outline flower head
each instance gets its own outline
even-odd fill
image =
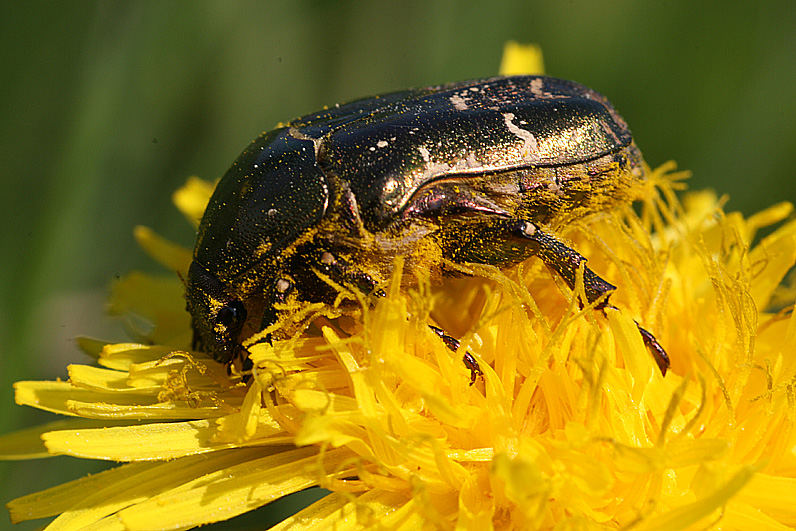
[[[784,202],[749,218],[722,212],[721,201],[709,191],[675,197],[683,176],[667,165],[651,172],[638,211],[626,205],[569,225],[561,236],[590,259],[590,267],[619,285],[604,313],[581,307],[583,280],[578,278],[574,294],[534,258],[507,270],[471,265],[462,268],[466,275],[436,287],[418,270],[416,289],[402,290],[397,280],[387,285],[385,296],[343,316],[319,304],[294,309],[315,317],[305,333],[265,343],[259,333],[245,341],[253,366],[250,380],[232,377],[205,353],[190,350],[190,326],[179,278],[131,274],[114,284],[110,310],[127,317],[135,342],[114,345],[84,338],[80,344],[99,366],[70,365],[68,381],[16,383],[16,402],[68,416],[64,421],[0,438],[0,451],[7,457],[48,453],[123,462],[119,467],[12,501],[8,505],[13,521],[55,516],[54,528],[182,529],[227,519],[308,487],[321,485],[332,493],[278,525],[286,529],[341,527],[546,528],[554,527],[676,529],[717,524],[732,528],[779,528],[796,525],[796,442],[795,419],[796,339],[793,286],[783,280],[796,261],[796,221],[787,222],[760,238],[758,231],[787,219],[793,208]],[[184,278],[192,253],[139,227],[136,238],[151,255]],[[174,197],[176,205],[196,225],[212,192],[212,185],[192,178]],[[638,333],[634,320],[653,331],[672,357],[671,371],[662,378]],[[457,355],[427,326],[432,322],[462,341]],[[478,361],[484,375],[473,386],[461,356],[466,351]],[[396,259],[394,279],[400,279],[404,264]],[[508,59],[506,68],[528,68]]]
[[[318,317],[305,335],[271,343],[249,341],[254,370],[250,384],[230,380],[222,366],[187,348],[190,340],[179,280],[132,274],[115,284],[111,308],[137,316],[133,328],[143,342],[110,345],[83,339],[82,347],[96,356],[99,366],[71,365],[67,382],[19,382],[17,402],[73,417],[39,432],[49,453],[125,462],[116,468],[9,503],[13,520],[59,515],[55,522],[71,529],[90,525],[180,529],[229,518],[306,487],[320,485],[333,493],[279,525],[288,528],[351,522],[357,527],[416,525],[515,528],[559,526],[681,528],[718,522],[731,527],[795,525],[794,393],[796,322],[792,309],[793,291],[780,283],[796,259],[796,222],[786,223],[752,245],[758,230],[788,217],[792,207],[782,203],[750,218],[724,213],[715,195],[705,192],[687,195],[681,205],[673,194],[680,177],[667,166],[654,171],[639,213],[624,207],[576,225],[565,235],[590,261],[590,266],[620,285],[605,316],[579,307],[577,295],[562,287],[535,258],[506,271],[481,266],[435,290],[420,276],[417,290],[401,291],[396,281],[373,307],[363,305],[359,319]],[[471,387],[466,366],[426,325],[434,321],[462,339],[462,347],[477,358],[485,376]],[[191,254],[139,228],[138,239],[149,252],[169,266],[184,271]],[[672,369],[665,378],[658,373],[635,328],[634,318],[653,330],[672,356]],[[177,204],[194,220],[211,187],[192,180],[177,195]]]

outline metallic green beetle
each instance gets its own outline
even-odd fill
[[[337,283],[375,294],[389,277],[395,256],[405,255],[408,266],[428,268],[435,275],[445,275],[444,260],[507,266],[536,255],[572,288],[584,257],[555,238],[555,231],[572,220],[632,199],[632,190],[644,177],[642,157],[626,124],[603,95],[574,82],[539,75],[489,78],[397,92],[355,101],[301,117],[256,139],[246,148],[218,184],[202,219],[187,280],[187,307],[192,317],[195,346],[211,353],[217,361],[227,362],[245,355],[240,336],[246,322],[251,329],[262,329],[280,318],[274,305],[291,299],[332,302],[337,293],[317,272]],[[616,288],[586,268],[584,277],[587,302],[593,302]],[[669,366],[668,356],[652,335],[639,325],[639,331],[663,374]],[[436,329],[452,349],[457,342]]]

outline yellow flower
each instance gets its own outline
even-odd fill
[[[422,281],[417,291],[401,292],[394,284],[373,308],[363,307],[361,319],[318,320],[307,334],[290,340],[250,345],[256,371],[250,385],[229,380],[223,368],[202,354],[191,351],[180,280],[132,274],[115,284],[112,309],[137,316],[130,326],[141,335],[139,343],[109,344],[83,340],[84,350],[97,356],[99,366],[71,365],[67,382],[18,382],[16,402],[73,417],[58,424],[4,438],[5,454],[34,445],[40,434],[48,453],[125,462],[116,468],[10,502],[13,521],[57,515],[57,528],[181,529],[226,519],[316,484],[333,493],[279,525],[287,529],[332,526],[514,528],[567,526],[675,529],[716,524],[731,528],[796,526],[796,466],[794,420],[796,329],[791,292],[779,284],[796,259],[796,222],[785,223],[751,247],[758,230],[788,217],[792,206],[780,204],[750,218],[723,213],[715,195],[705,192],[688,195],[681,206],[673,194],[679,178],[665,167],[652,172],[648,196],[637,215],[630,207],[587,220],[565,235],[590,261],[591,267],[620,285],[606,316],[578,308],[577,299],[534,258],[506,272],[480,266],[471,278],[452,280],[436,291]],[[463,338],[463,347],[479,359],[485,377],[472,387],[464,364],[426,326],[433,321]],[[184,271],[191,253],[138,228],[139,242],[171,268]],[[635,330],[633,317],[653,331],[672,356],[672,370],[662,378]],[[212,187],[193,179],[174,198],[189,218],[196,219]],[[770,302],[787,295],[790,303],[766,311]]]
[[[499,71],[501,75],[515,75],[544,74],[544,69],[542,51],[540,45],[519,43],[515,41],[508,41],[504,46],[504,48]]]
[[[365,305],[356,318],[318,317],[304,335],[270,344],[248,339],[255,374],[248,384],[233,378],[203,353],[190,351],[190,329],[179,278],[130,274],[114,285],[110,309],[127,317],[138,342],[114,344],[82,339],[82,349],[96,357],[98,366],[70,365],[68,381],[16,383],[16,402],[69,416],[57,423],[0,438],[0,451],[8,458],[60,454],[125,463],[104,472],[14,500],[7,505],[13,521],[56,516],[52,526],[59,529],[183,529],[231,518],[313,485],[332,492],[277,526],[286,529],[329,528],[600,528],[677,529],[710,527],[783,529],[796,524],[796,408],[796,323],[793,288],[782,280],[796,261],[796,221],[787,222],[758,239],[758,231],[787,219],[793,207],[785,202],[751,217],[723,213],[718,197],[708,191],[686,195],[681,205],[675,195],[683,176],[667,165],[652,172],[638,213],[628,206],[573,224],[563,236],[590,260],[590,267],[619,286],[605,314],[579,308],[577,293],[569,291],[534,258],[504,272],[492,267],[470,267],[471,277],[452,279],[433,289],[421,275],[417,290],[403,291],[393,282],[373,307]],[[184,274],[192,254],[140,227],[135,234],[145,250],[169,268]],[[213,186],[193,178],[175,196],[175,203],[193,223],[198,222]],[[462,348],[476,356],[485,375],[472,386],[463,362],[427,327],[432,321],[462,340]],[[654,333],[672,357],[672,369],[662,378],[638,334],[634,319]]]

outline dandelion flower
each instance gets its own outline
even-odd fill
[[[649,193],[637,215],[630,207],[587,220],[564,235],[591,259],[591,266],[620,285],[605,316],[579,308],[576,296],[558,284],[536,258],[504,272],[485,266],[434,291],[421,281],[416,291],[400,291],[397,283],[357,321],[320,319],[303,337],[250,345],[255,374],[249,385],[230,379],[222,366],[191,350],[179,279],[131,274],[114,285],[111,308],[135,316],[140,342],[109,345],[82,339],[82,348],[97,357],[98,366],[71,365],[68,381],[17,383],[16,402],[71,417],[53,426],[4,438],[4,453],[43,441],[47,453],[123,462],[122,466],[12,501],[8,506],[14,521],[57,515],[53,528],[183,529],[227,519],[308,487],[320,485],[333,493],[278,525],[287,530],[334,526],[513,528],[568,526],[668,529],[707,526],[784,528],[795,525],[794,380],[796,373],[796,319],[792,311],[792,291],[781,284],[796,259],[796,221],[783,224],[752,246],[758,230],[786,219],[792,206],[783,203],[749,218],[723,213],[719,199],[707,192],[691,194],[680,204],[674,194],[679,175],[666,166],[651,173]],[[470,387],[468,370],[426,325],[433,320],[463,338],[463,347],[479,359],[485,377]],[[143,247],[169,267],[184,270],[191,254],[141,228],[136,233]],[[653,329],[672,357],[672,368],[665,378],[658,373],[635,328],[633,318]],[[192,180],[175,197],[188,218],[195,220],[211,187]]]
[[[81,346],[98,364],[68,366],[68,381],[17,382],[16,402],[67,416],[55,424],[0,438],[0,450],[6,457],[64,455],[123,463],[115,468],[9,502],[13,522],[55,516],[52,529],[185,529],[231,518],[308,487],[321,486],[332,493],[277,525],[281,529],[340,528],[459,528],[463,529],[592,528],[686,529],[707,527],[784,529],[796,525],[796,408],[796,316],[793,311],[794,289],[785,277],[796,261],[796,221],[786,221],[793,208],[785,202],[748,218],[722,210],[722,201],[707,191],[676,197],[683,175],[668,164],[651,172],[640,208],[621,207],[572,224],[562,236],[590,259],[590,268],[620,285],[604,314],[579,308],[578,288],[572,293],[534,258],[507,270],[472,266],[470,275],[432,288],[421,275],[416,290],[403,290],[393,281],[373,306],[363,305],[358,318],[319,316],[304,334],[270,343],[247,340],[254,369],[250,381],[233,378],[207,355],[190,350],[190,329],[179,278],[131,274],[113,285],[111,311],[127,317],[136,342],[113,344],[83,338]],[[143,248],[168,268],[185,274],[191,253],[140,227],[135,233]],[[175,196],[175,204],[196,224],[213,186],[192,179]],[[484,374],[473,386],[462,362],[427,325],[432,321],[462,340],[462,348],[476,357]],[[673,358],[670,372],[662,378],[636,330],[635,320],[654,332]],[[760,238],[759,230],[778,225]]]

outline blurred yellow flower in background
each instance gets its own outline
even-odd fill
[[[227,519],[316,484],[332,493],[278,525],[286,529],[344,527],[501,529],[554,527],[672,529],[711,526],[778,529],[796,525],[796,436],[795,431],[796,321],[792,283],[783,280],[796,261],[796,221],[787,221],[793,206],[783,202],[747,219],[736,213],[725,214],[715,193],[698,192],[676,199],[684,176],[667,165],[650,172],[646,191],[637,211],[627,205],[573,224],[564,235],[590,262],[590,267],[619,286],[605,314],[579,308],[578,299],[535,258],[505,271],[483,266],[471,267],[472,277],[449,280],[433,290],[421,276],[417,290],[401,291],[394,281],[373,307],[363,306],[360,319],[317,319],[304,335],[270,344],[249,340],[254,377],[246,384],[228,377],[224,368],[202,353],[190,351],[190,328],[180,280],[132,273],[114,285],[110,310],[127,316],[138,341],[118,345],[82,339],[82,349],[96,357],[99,366],[71,365],[68,381],[17,383],[16,402],[72,417],[52,425],[2,437],[0,449],[8,458],[66,455],[123,462],[122,466],[12,501],[8,506],[13,521],[54,516],[53,529],[182,529]],[[140,227],[135,233],[144,248],[167,267],[185,274],[192,253]],[[213,186],[194,178],[175,194],[176,205],[196,224]],[[436,321],[478,359],[485,376],[470,387],[468,369],[426,325]],[[670,372],[662,378],[639,336],[634,319],[655,333],[673,360]]]

